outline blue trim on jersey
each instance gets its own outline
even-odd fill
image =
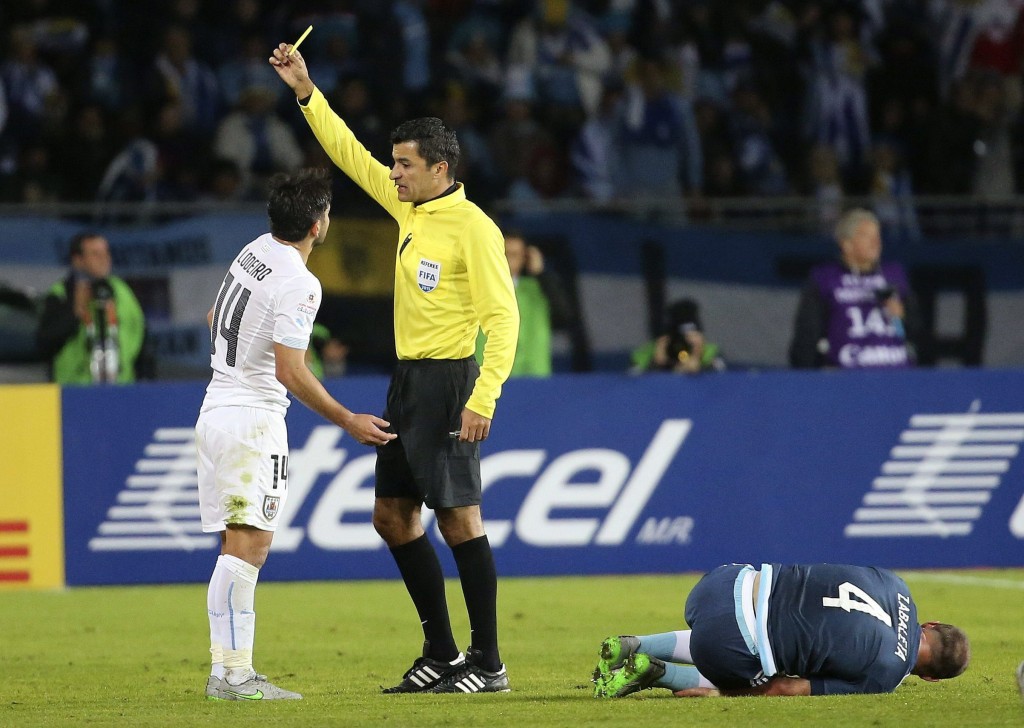
[[[308,348],[309,342],[309,338],[295,337],[282,337],[279,343],[290,348],[304,350]]]
[[[760,650],[760,658],[764,675],[768,677],[774,676],[778,672],[772,648],[770,642],[767,628],[769,608],[769,601],[772,590],[773,568],[771,564],[762,564],[756,614],[757,618],[757,637]]]
[[[739,572],[734,582],[733,592],[737,626],[751,655],[755,656],[759,655],[757,642],[749,628],[753,626],[751,610],[751,591],[750,587],[754,574],[754,568],[749,565],[744,565]]]
[[[231,647],[232,650],[238,649],[236,647],[234,621],[234,611],[232,599],[234,584],[233,582],[228,585],[228,606],[229,624]]]

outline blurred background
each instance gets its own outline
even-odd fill
[[[389,130],[410,116],[439,115],[458,133],[463,157],[455,173],[470,198],[535,250],[561,296],[550,320],[553,372],[637,371],[637,351],[664,333],[671,303],[686,299],[699,307],[699,329],[719,354],[711,369],[786,369],[801,289],[814,265],[838,257],[832,229],[845,209],[864,206],[880,219],[884,258],[902,263],[917,305],[916,363],[921,366],[1024,366],[1024,114],[1021,103],[1024,24],[1022,0],[307,0],[297,3],[256,0],[22,0],[0,7],[0,382],[47,381],[50,364],[38,344],[38,326],[51,285],[67,276],[72,237],[86,230],[108,239],[113,273],[128,283],[145,312],[148,365],[139,378],[202,379],[208,376],[207,312],[227,264],[241,246],[265,231],[264,190],[273,173],[330,164],[267,59],[271,49],[315,26],[301,48],[315,82],[377,160],[390,162]],[[395,224],[336,169],[331,239],[309,262],[324,284],[319,353],[327,376],[387,373],[394,357],[391,311]]]

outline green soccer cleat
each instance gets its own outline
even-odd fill
[[[600,650],[600,666],[602,662],[606,673],[623,667],[627,659],[639,650],[640,644],[639,638],[628,635],[622,635],[615,637],[608,637],[602,642]]]
[[[599,654],[599,661],[594,672],[592,681],[596,684],[595,696],[599,696],[602,684],[609,679],[614,671],[621,668],[629,657],[639,650],[640,642],[638,637],[626,635],[607,637],[601,644]]]
[[[620,698],[651,687],[657,680],[665,675],[666,667],[664,662],[643,653],[634,653],[628,657],[624,665],[620,668],[611,672],[608,676],[600,680],[596,680],[595,697],[612,698]]]

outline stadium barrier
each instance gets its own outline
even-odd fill
[[[491,438],[483,445],[484,517],[502,576],[677,572],[703,570],[721,563],[756,560],[853,562],[900,568],[1024,566],[1024,464],[1019,456],[1024,433],[1024,370],[919,370],[883,372],[730,372],[702,377],[581,375],[509,382],[500,401]],[[52,471],[62,461],[66,579],[72,585],[207,581],[219,539],[200,530],[192,430],[205,388],[198,382],[98,388],[65,388],[62,393],[62,452],[52,452],[55,418],[45,413],[49,387],[27,396],[2,389],[4,402],[16,404],[4,425],[15,468],[4,485],[5,512],[27,519],[24,492],[59,503],[51,492],[62,480]],[[263,578],[282,580],[397,578],[396,568],[370,522],[375,453],[296,403],[288,415],[291,452],[286,470],[288,495]],[[355,411],[380,411],[387,379],[368,377],[328,381],[328,389]],[[447,549],[440,550],[447,574],[456,574]],[[431,514],[427,514],[428,533],[440,544]]]
[[[574,285],[591,365],[598,370],[623,371],[629,366],[629,352],[647,338],[654,293],[668,301],[685,296],[698,300],[705,330],[731,364],[784,368],[799,291],[812,264],[835,257],[835,245],[824,231],[774,229],[767,218],[755,216],[758,226],[716,227],[660,215],[643,216],[573,211],[571,205],[548,211],[521,211],[501,219],[504,226],[518,228],[543,249],[549,266]],[[206,314],[227,266],[244,244],[266,231],[265,211],[212,213],[129,226],[99,226],[109,239],[116,272],[131,283],[146,311],[150,334],[164,375],[204,373],[207,365]],[[1014,225],[999,225],[1000,235],[983,235],[981,228],[964,230],[964,234],[906,239],[885,233],[885,258],[903,262],[919,296],[928,334],[944,340],[977,339],[976,359],[960,358],[961,363],[1003,367],[1024,366],[1024,330],[1018,324],[1024,314],[1024,249],[1017,235],[1024,226],[1024,207],[1012,206]],[[383,216],[369,220],[336,218],[326,246],[311,257],[310,266],[323,282],[325,294],[352,298],[389,296],[393,279],[394,222]],[[66,273],[68,240],[82,224],[61,219],[11,215],[0,231],[0,281],[42,292]],[[556,363],[564,370],[568,351],[556,350]]]

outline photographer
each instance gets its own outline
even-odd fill
[[[725,363],[720,354],[718,345],[705,339],[700,321],[698,304],[693,299],[680,299],[669,306],[666,312],[667,321],[664,334],[634,351],[632,355],[633,373],[651,371],[667,371],[683,374],[694,374],[706,371],[720,371],[725,369]]]
[[[98,233],[86,232],[72,237],[69,254],[71,271],[65,279],[54,284],[46,296],[36,335],[36,344],[40,354],[50,360],[50,379],[59,384],[127,383],[135,381],[137,374],[149,373],[148,357],[141,357],[145,335],[145,319],[140,304],[127,284],[111,273],[112,264],[108,241]]]
[[[837,223],[835,234],[840,259],[816,266],[812,271],[801,293],[789,352],[790,364],[795,368],[907,368],[915,365],[915,342],[919,329],[916,305],[903,267],[895,261],[881,261],[882,245],[879,221],[875,214],[865,209],[854,209],[845,213]]]

